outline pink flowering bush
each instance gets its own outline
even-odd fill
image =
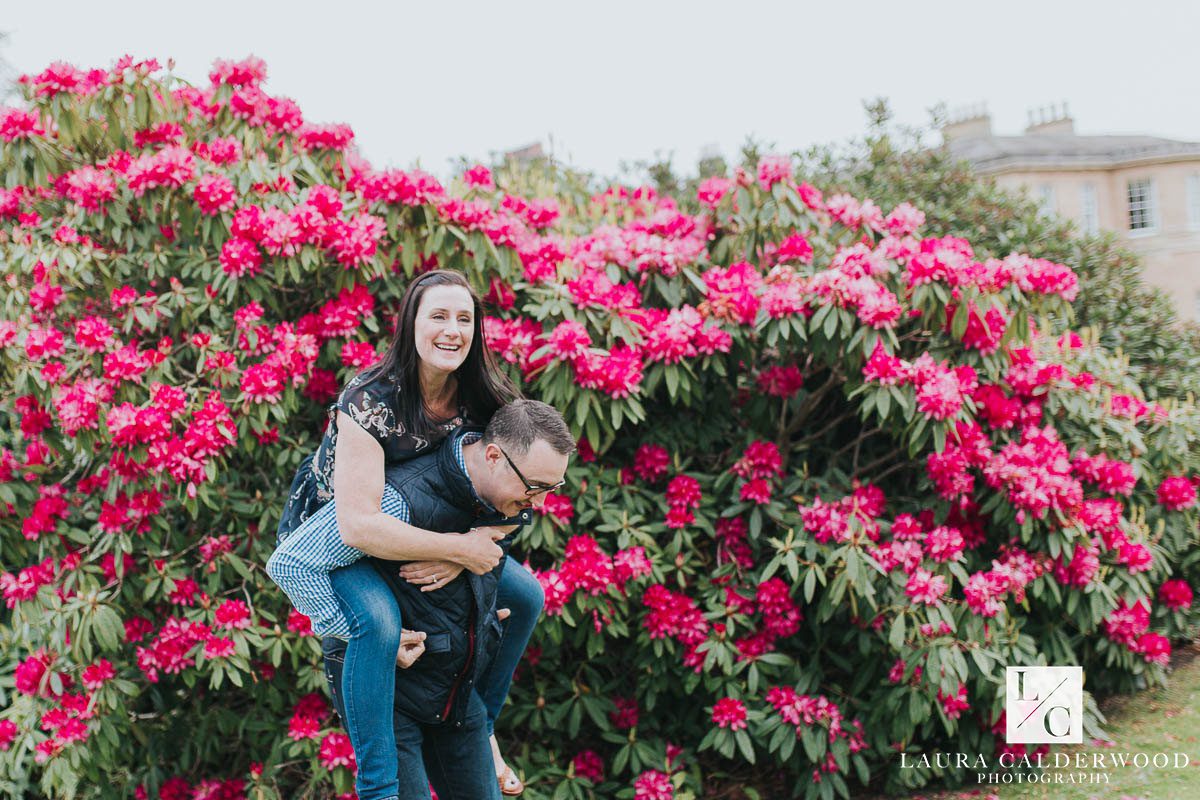
[[[446,183],[418,170],[375,169],[357,154],[350,126],[309,121],[293,101],[267,93],[262,61],[217,62],[203,88],[162,76],[156,63],[122,59],[112,69],[83,71],[62,63],[22,79],[24,106],[0,111],[0,251],[8,293],[0,326],[0,412],[0,642],[0,781],[15,795],[161,798],[335,796],[351,791],[354,755],[324,696],[318,641],[263,572],[291,473],[321,436],[325,407],[348,377],[377,358],[408,278],[435,265],[464,270],[487,299],[486,342],[529,393],[561,408],[581,439],[568,481],[514,546],[546,588],[546,609],[497,732],[511,763],[532,778],[527,797],[689,798],[725,781],[758,787],[765,796],[845,797],[853,787],[914,788],[939,776],[898,766],[898,749],[998,750],[997,689],[1005,664],[1083,664],[1089,691],[1121,691],[1164,679],[1172,642],[1196,632],[1198,455],[1187,448],[1200,429],[1193,405],[1152,402],[1091,331],[1071,332],[1034,321],[1065,318],[1080,289],[1071,267],[1029,254],[977,252],[964,238],[924,235],[922,210],[810,186],[781,154],[703,182],[694,196],[668,197],[646,187],[588,185],[575,175],[475,165]]]

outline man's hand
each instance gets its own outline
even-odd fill
[[[425,643],[426,633],[422,631],[414,631],[403,629],[401,642],[396,661],[397,665],[402,669],[407,669],[420,658],[425,649]]]
[[[497,566],[505,553],[496,543],[509,534],[504,530],[492,527],[473,528],[469,533],[460,535],[460,554],[456,561],[463,567],[478,575],[486,574]]]
[[[458,577],[464,569],[462,565],[446,561],[414,561],[406,564],[400,568],[399,573],[400,577],[413,584],[420,585],[422,592],[429,592],[442,588]]]
[[[499,621],[503,621],[508,618],[511,614],[510,609],[506,608],[497,609],[497,617]]]

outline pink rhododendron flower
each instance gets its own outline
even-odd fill
[[[30,139],[46,136],[46,131],[41,126],[37,112],[8,107],[0,107],[0,140],[11,143],[21,139]]]
[[[768,504],[772,496],[772,489],[770,484],[767,480],[760,478],[756,478],[748,481],[743,484],[740,490],[739,499],[745,502],[752,502],[763,505]]]
[[[899,237],[907,236],[916,232],[925,222],[925,213],[906,202],[896,206],[883,222],[889,233]]]
[[[311,621],[308,617],[293,609],[289,610],[286,626],[289,631],[303,636],[308,635],[312,635]]]
[[[56,189],[64,196],[70,199],[86,212],[95,213],[115,196],[117,186],[115,178],[108,172],[92,166],[85,166],[64,174],[56,184]]]
[[[252,277],[258,274],[261,269],[263,259],[258,247],[253,241],[234,236],[224,243],[219,258],[219,262],[224,272],[233,277]]]
[[[952,695],[944,693],[940,687],[937,692],[937,697],[942,706],[947,717],[951,719],[958,719],[961,715],[963,711],[969,710],[970,706],[967,700],[967,688],[964,684],[960,684],[956,693]]]
[[[1059,440],[1057,431],[1051,426],[1040,429],[1032,426],[1023,429],[1019,440],[1007,444],[997,453],[991,456],[983,470],[988,484],[993,488],[1006,490],[1009,501],[1020,510],[1031,512],[1037,518],[1043,517],[1049,509],[1057,509],[1067,514],[1082,506],[1082,485],[1071,476],[1066,447]]]
[[[543,504],[538,508],[539,512],[552,517],[564,524],[570,521],[574,515],[574,506],[570,497],[550,492],[545,495]]]
[[[813,533],[816,541],[823,544],[830,541],[845,542],[856,534],[872,541],[878,541],[880,527],[877,517],[882,512],[884,501],[883,494],[876,487],[868,485],[855,488],[852,494],[832,503],[825,502],[818,496],[810,505],[799,508],[806,531]]]
[[[379,360],[379,355],[371,342],[346,342],[343,346],[341,352],[341,361],[344,366],[360,369],[370,366]]]
[[[1142,654],[1147,662],[1159,664],[1165,666],[1169,663],[1172,650],[1170,640],[1158,633],[1148,632],[1140,635],[1131,649],[1135,652]]]
[[[949,561],[959,561],[963,559],[962,553],[965,547],[965,543],[961,531],[954,527],[942,525],[936,527],[929,532],[925,544],[926,552],[933,561],[941,563]]]
[[[707,288],[704,308],[709,316],[744,325],[752,323],[757,315],[760,304],[756,291],[762,284],[762,278],[752,265],[746,262],[739,262],[727,268],[714,267],[704,272],[702,277]]]
[[[604,781],[604,771],[602,758],[592,750],[585,750],[578,753],[572,760],[572,770],[575,777],[587,780],[594,784],[598,784]]]
[[[101,317],[95,316],[87,316],[77,321],[74,337],[77,345],[83,350],[90,353],[99,353],[107,349],[114,336],[114,331],[111,325]]]
[[[230,599],[221,603],[214,613],[214,626],[232,629],[244,629],[250,626],[251,614],[249,609],[243,601],[238,599]]]
[[[652,571],[652,564],[643,546],[635,546],[617,552],[613,557],[613,572],[615,581],[622,586],[630,580],[650,575]]]
[[[1172,579],[1163,582],[1159,589],[1158,597],[1167,607],[1173,610],[1179,610],[1189,608],[1193,601],[1193,590],[1187,582],[1181,579]]]
[[[232,639],[216,637],[211,637],[205,643],[203,651],[206,659],[216,659],[227,658],[235,653],[235,643]]]
[[[1197,492],[1196,485],[1185,476],[1169,476],[1162,481],[1157,490],[1157,498],[1159,503],[1169,510],[1177,511],[1194,507],[1197,502]]]
[[[643,622],[651,638],[673,638],[685,645],[694,647],[705,641],[709,628],[709,624],[693,599],[682,593],[672,592],[660,584],[654,584],[647,589],[643,596],[643,602],[649,611]]]
[[[1134,574],[1152,569],[1153,564],[1153,556],[1150,550],[1144,544],[1132,542],[1126,542],[1118,545],[1118,561],[1128,567],[1130,572]]]
[[[117,675],[111,662],[105,659],[101,659],[95,663],[85,668],[82,675],[82,685],[90,691],[96,691]]]
[[[300,126],[296,133],[297,146],[302,150],[307,151],[322,149],[338,151],[347,149],[354,139],[354,133],[350,126],[343,124],[315,125],[304,124]]]
[[[643,362],[641,352],[634,348],[623,345],[618,345],[610,350],[607,355],[593,351],[575,361],[576,381],[581,388],[598,390],[614,398],[628,397],[639,389],[643,376]]]
[[[549,336],[549,343],[554,356],[560,360],[569,361],[584,356],[591,346],[592,340],[585,326],[569,319],[556,326]]]
[[[1149,413],[1149,406],[1138,398],[1122,394],[1114,394],[1110,400],[1110,410],[1113,416],[1128,418],[1136,420]]]
[[[654,483],[666,475],[670,462],[670,456],[667,450],[659,445],[643,444],[635,452],[633,468],[636,474],[648,483]]]
[[[190,152],[180,146],[168,146],[156,152],[143,155],[133,161],[127,174],[128,185],[135,195],[141,197],[146,191],[160,187],[173,188],[182,187],[194,177],[194,162]]]
[[[352,745],[348,736],[339,732],[331,732],[324,737],[319,748],[319,759],[322,765],[331,771],[337,767],[345,767],[356,772],[357,765]]]
[[[702,499],[702,495],[699,482],[693,477],[686,475],[678,475],[669,482],[666,492],[666,496],[669,507],[698,508]]]
[[[0,721],[0,751],[7,751],[15,739],[18,732],[18,728],[12,720],[5,719]]]
[[[779,243],[775,256],[778,263],[786,263],[797,262],[805,264],[811,264],[813,260],[813,249],[806,237],[801,232],[792,234]]]
[[[957,416],[965,396],[969,396],[978,387],[974,370],[966,365],[950,368],[944,363],[936,365],[926,352],[916,360],[911,367],[910,378],[916,389],[917,409],[932,419],[943,420]]]
[[[29,329],[26,336],[24,349],[27,356],[35,360],[43,360],[60,356],[65,351],[64,338],[61,331],[52,326],[33,325]]]
[[[898,385],[907,379],[907,366],[904,361],[889,354],[881,341],[876,343],[875,348],[863,368],[863,376],[864,380],[878,383],[884,386]]]
[[[726,697],[719,700],[715,703],[712,712],[712,721],[718,728],[727,728],[735,731],[745,729],[747,725],[747,713],[744,703],[740,700],[734,698]]]
[[[636,727],[639,721],[639,707],[636,699],[617,696],[612,698],[616,709],[609,713],[609,719],[618,730],[626,730]]]
[[[766,395],[783,398],[789,398],[793,396],[802,388],[804,381],[803,375],[799,368],[793,365],[775,366],[763,370],[756,378],[756,383]]]
[[[197,142],[192,145],[192,150],[194,154],[207,160],[211,163],[218,166],[225,166],[239,162],[243,156],[243,152],[240,142],[232,137],[225,137],[206,142]]]
[[[1104,625],[1106,635],[1115,642],[1129,646],[1133,646],[1140,635],[1146,631],[1149,625],[1150,613],[1149,604],[1145,598],[1137,599],[1132,606],[1127,604],[1124,598],[1119,598],[1116,609],[1105,618]]]
[[[1095,483],[1101,491],[1111,494],[1131,494],[1136,484],[1136,475],[1132,465],[1109,457],[1102,453],[1090,458],[1081,452],[1074,456],[1072,463],[1075,473],[1085,480]]]
[[[781,182],[790,182],[792,178],[792,165],[790,157],[783,155],[768,155],[762,157],[758,163],[757,168],[758,183],[764,191],[769,191],[774,184]]]
[[[715,176],[703,180],[699,185],[697,191],[697,198],[701,204],[713,209],[717,207],[722,199],[734,186],[733,182],[723,177]]]
[[[255,56],[249,56],[241,61],[218,59],[214,62],[213,67],[209,74],[210,81],[214,84],[222,83],[234,86],[255,86],[265,81],[267,74],[267,68],[265,62]]]
[[[484,190],[491,190],[495,188],[495,185],[491,171],[487,167],[477,164],[472,167],[463,173],[463,179],[467,186]]]
[[[905,589],[906,594],[915,602],[930,605],[935,605],[946,592],[948,588],[945,577],[934,575],[923,569],[917,569],[908,579]]]
[[[993,572],[980,572],[972,575],[964,588],[964,594],[971,612],[983,617],[995,617],[1003,607],[1002,599],[1009,586],[1009,580],[1003,575]]]
[[[223,175],[212,173],[203,175],[198,181],[193,191],[193,196],[202,213],[209,215],[216,215],[224,211],[232,210],[236,200],[236,191],[231,181]]]
[[[1056,580],[1063,585],[1082,589],[1092,582],[1099,568],[1099,548],[1091,539],[1076,540],[1070,560],[1066,561],[1062,556],[1055,560],[1054,573]]]
[[[740,476],[750,478],[770,478],[782,475],[782,455],[776,443],[763,440],[756,440],[747,445],[742,457],[731,468],[731,472]]]
[[[634,800],[674,800],[674,789],[668,774],[655,770],[648,770],[641,773],[634,781]]]

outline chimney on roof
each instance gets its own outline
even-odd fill
[[[951,114],[941,128],[943,139],[945,143],[958,140],[986,138],[991,137],[991,120],[985,103],[979,103],[972,106],[962,107]]]
[[[545,160],[546,156],[542,146],[540,142],[536,142],[517,149],[508,151],[503,154],[505,162],[516,162],[522,164],[528,164],[539,161]]]
[[[1028,125],[1025,131],[1026,135],[1071,135],[1075,134],[1073,120],[1069,113],[1066,101],[1059,104],[1028,110]]]

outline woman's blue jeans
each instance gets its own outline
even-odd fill
[[[351,740],[357,764],[356,791],[360,800],[387,800],[398,796],[396,741],[392,717],[392,704],[381,699],[394,698],[397,656],[401,638],[401,618],[395,598],[385,582],[366,558],[331,572],[330,579],[341,609],[349,624],[350,630],[342,670],[342,688],[343,722]]]
[[[389,587],[366,558],[331,573],[330,579],[352,633],[346,647],[341,686],[344,725],[351,739],[358,766],[356,790],[360,800],[386,800],[398,794],[398,762],[392,703],[379,700],[395,697],[397,675],[402,682],[404,673],[395,667],[402,626],[399,610]],[[476,687],[486,711],[487,734],[491,735],[497,717],[507,697],[512,678],[544,606],[544,593],[538,581],[518,562],[507,556],[498,587],[497,608],[509,608],[512,614],[502,624],[502,638],[494,660]]]

